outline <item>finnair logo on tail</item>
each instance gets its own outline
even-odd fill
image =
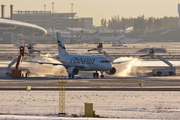
[[[62,48],[63,49],[65,49],[64,45],[63,47],[60,41],[56,41],[58,42],[58,46]]]
[[[62,49],[66,49],[65,48],[62,44],[60,40],[60,36],[57,32],[57,40],[58,46],[62,48]]]

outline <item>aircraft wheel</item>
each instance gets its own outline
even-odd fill
[[[101,75],[101,78],[104,78],[104,75]]]
[[[71,74],[69,74],[69,78],[71,78]]]
[[[97,77],[96,76],[96,73],[93,73],[93,78]]]
[[[96,78],[99,78],[99,73],[96,73]]]
[[[169,73],[169,76],[172,76],[173,74],[173,72],[171,70]]]
[[[99,77],[99,73],[93,73],[93,78],[98,78]]]
[[[74,75],[70,75],[72,76],[73,79],[74,77]]]
[[[162,72],[158,71],[157,74],[157,76],[161,76],[162,74]]]

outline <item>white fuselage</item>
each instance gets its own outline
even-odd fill
[[[112,37],[114,36],[110,37],[101,37],[100,41],[103,42],[112,42],[113,40],[117,41],[115,40],[119,41],[124,38],[124,35],[120,35],[118,36]]]
[[[87,42],[96,41],[100,41],[100,37],[99,37],[96,35],[91,35],[93,36],[88,36],[76,37],[70,38],[72,37],[64,37],[62,38],[64,42],[69,43],[70,43],[70,42],[72,39],[77,42]]]
[[[74,66],[72,67],[78,66],[82,66],[82,68],[78,70],[85,71],[103,71],[110,70],[112,67],[112,65],[109,60],[105,57],[100,56],[96,56],[80,55],[65,54],[63,55],[58,55],[54,57],[59,61],[64,64],[68,64],[70,66]]]

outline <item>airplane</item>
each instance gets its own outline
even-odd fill
[[[155,49],[153,50],[157,53],[166,53],[168,51],[164,48],[144,48],[139,50],[135,53],[146,53],[150,51],[148,50]]]
[[[66,37],[67,36],[62,37],[63,41],[67,43],[77,42],[78,43],[84,42],[88,43],[86,42],[93,43],[98,43],[100,41],[100,37],[98,37],[99,29],[98,29],[92,34],[94,35],[88,36],[83,35],[83,30],[81,30],[77,36],[73,37],[68,37],[70,36]]]
[[[114,36],[114,35],[107,37],[101,37],[100,42],[110,43],[111,42],[112,42],[114,46],[114,43],[116,47],[117,45],[120,46],[124,46],[120,43],[136,43],[138,41],[143,40],[138,38],[137,39],[133,38],[127,38],[125,35],[125,34],[130,32],[134,29],[130,27],[128,28],[127,28],[121,32],[118,36]]]
[[[101,37],[100,42],[114,42],[117,41],[115,42],[122,40],[120,39],[124,39],[125,38],[124,34],[125,36],[126,30],[122,31],[118,36],[113,36],[115,35],[107,37]]]
[[[123,47],[123,45],[120,41],[114,40],[114,37],[112,40],[112,47]]]
[[[83,30],[81,30],[78,34],[77,36],[80,37],[82,37],[83,33]]]
[[[80,55],[68,54],[64,45],[63,41],[59,32],[56,33],[57,37],[58,51],[59,54],[51,58],[57,59],[60,63],[52,63],[44,62],[28,61],[26,62],[30,62],[42,64],[51,64],[56,66],[57,65],[61,65],[65,67],[69,75],[69,78],[74,78],[74,75],[76,75],[80,72],[78,71],[95,71],[93,74],[93,78],[98,78],[99,76],[98,70],[99,72],[100,70],[101,76],[99,77],[104,78],[103,72],[104,74],[104,72],[109,75],[112,75],[116,73],[116,69],[113,66],[113,64],[118,64],[123,62],[113,62],[112,59],[110,60],[106,57],[102,56],[98,56]],[[99,48],[98,51],[100,50]]]
[[[112,47],[123,47],[123,44],[122,43],[118,41],[119,42],[115,41],[117,42],[112,42]]]

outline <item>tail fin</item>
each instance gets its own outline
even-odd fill
[[[59,32],[57,32],[56,35],[57,35],[57,39],[58,49],[59,55],[62,54],[68,54],[64,45],[63,41]]]
[[[81,30],[78,34],[77,36],[80,37],[82,37],[83,33],[83,30]]]
[[[93,35],[98,35],[99,31],[99,29],[97,29],[94,33]]]

